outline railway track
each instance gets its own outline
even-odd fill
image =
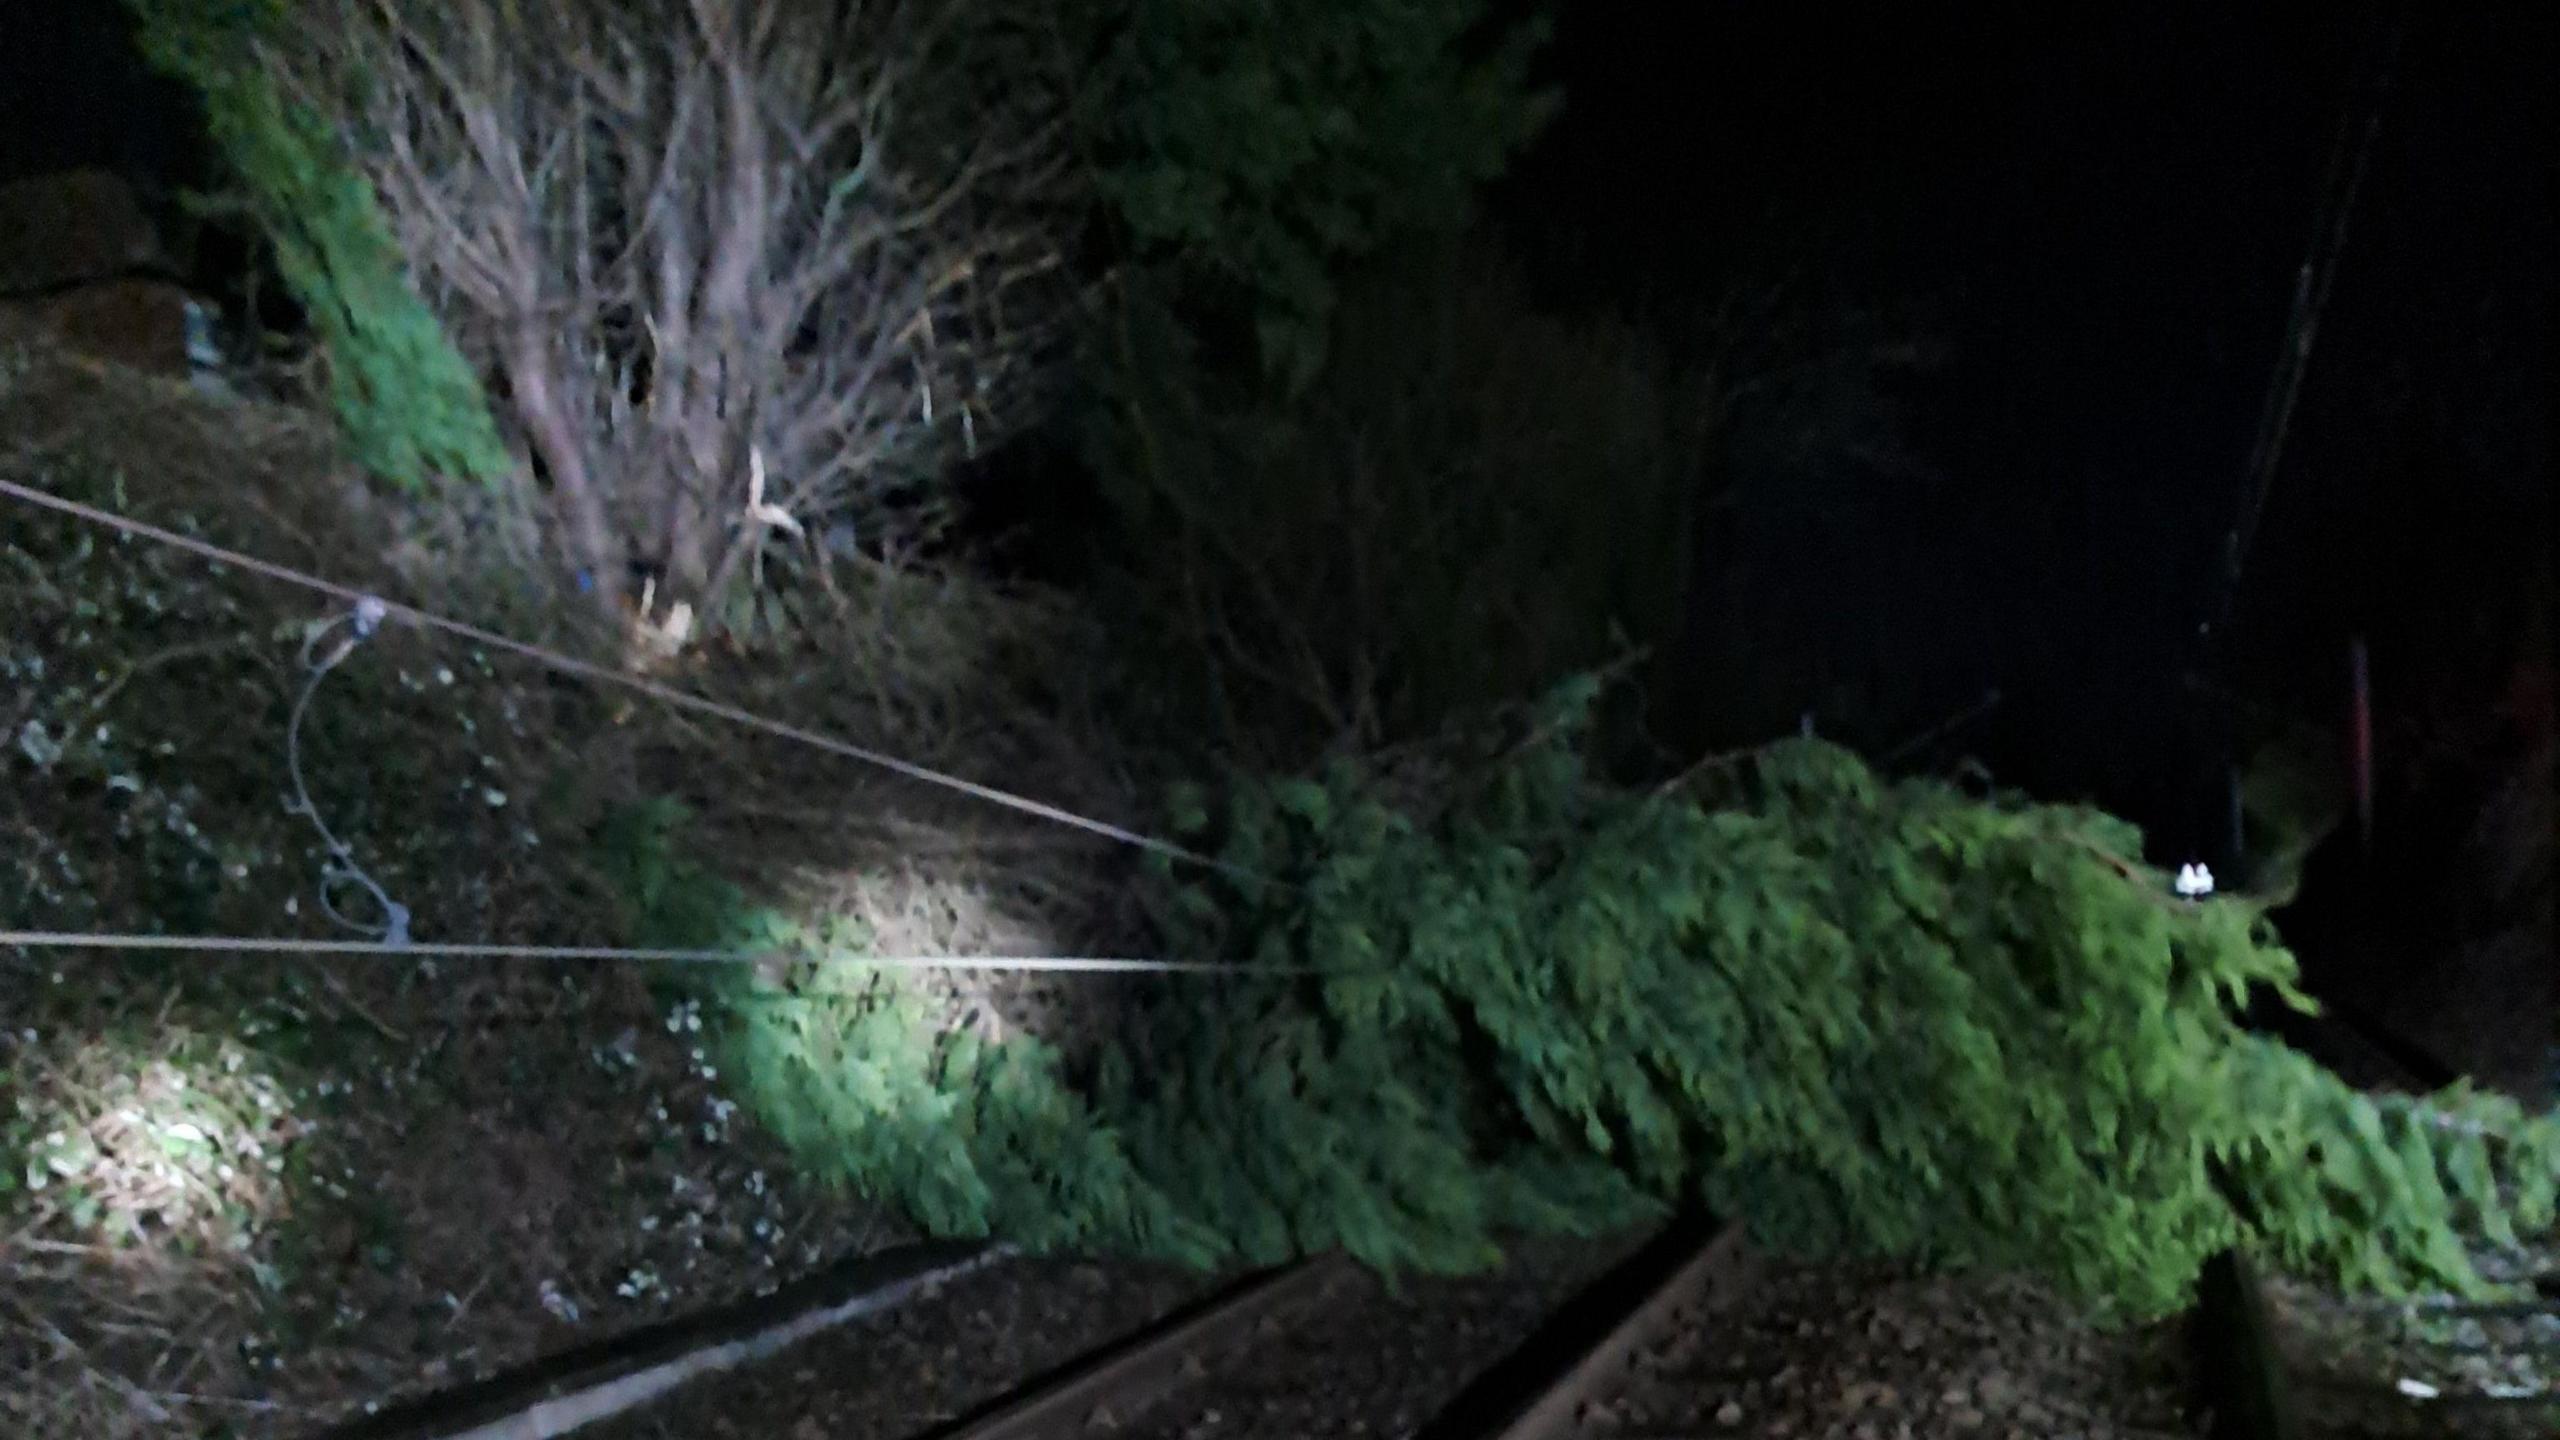
[[[2200,1371],[2215,1440],[2522,1440],[2560,1434],[2560,1269],[2535,1277],[2535,1298],[2484,1303],[2437,1295],[2396,1302],[2340,1296],[2294,1282],[2264,1280],[2236,1256],[2223,1256],[2207,1273],[2197,1325]],[[2560,1265],[2560,1246],[2545,1245],[2534,1264]]]
[[[1209,1293],[1159,1285],[1154,1305],[1132,1290],[1088,1321],[1078,1305],[1031,1307],[1053,1318],[1047,1331],[1008,1330],[1009,1293],[1085,1273],[987,1255],[880,1256],[843,1281],[708,1328],[693,1322],[629,1337],[594,1365],[563,1356],[523,1375],[376,1417],[330,1440],[678,1440],[765,1436],[804,1440],[1299,1440],[1386,1435],[1408,1440],[1899,1440],[1943,1436],[1980,1440],[2192,1440],[2183,1385],[2151,1392],[2149,1420],[2136,1420],[2109,1354],[2075,1339],[2073,1314],[2047,1292],[1858,1267],[1763,1265],[1733,1229],[1687,1219],[1644,1241],[1527,1246],[1500,1275],[1391,1284],[1337,1256],[1250,1275]],[[1027,1343],[1046,1371],[1003,1368]],[[825,1316],[859,1317],[820,1335]]]
[[[1726,1433],[1732,1417],[1718,1418],[1716,1402],[1702,1401],[1695,1380],[1731,1358],[1723,1353],[1720,1314],[1738,1305],[1752,1288],[1761,1268],[1736,1225],[1711,1226],[1702,1220],[1677,1223],[1561,1311],[1509,1361],[1495,1367],[1445,1409],[1419,1440],[1567,1440],[1571,1437],[1614,1436],[1664,1440],[1680,1435]]]
[[[2436,1297],[2400,1304],[2354,1301],[2284,1286],[2271,1299],[2276,1362],[2295,1426],[2279,1440],[2532,1440],[2560,1434],[2560,1296],[2547,1292],[2537,1300],[2479,1303]]]
[[[755,1315],[691,1337],[640,1337],[608,1371],[497,1396],[366,1423],[362,1440],[546,1440],[576,1431],[604,1440],[769,1436],[822,1440],[1298,1440],[1371,1434],[1413,1440],[1958,1440],[2297,1440],[2548,1434],[2551,1414],[2457,1392],[2445,1371],[2351,1366],[2349,1383],[2421,1379],[2430,1393],[2400,1392],[2414,1425],[2394,1429],[2302,1427],[2300,1391],[2326,1383],[2307,1364],[2350,1349],[2305,1336],[2301,1309],[2265,1295],[2241,1266],[2208,1277],[2205,1312],[2131,1340],[2098,1335],[2052,1292],[2022,1280],[1933,1276],[1877,1267],[1788,1265],[1756,1258],[1735,1229],[1689,1218],[1634,1246],[1587,1247],[1492,1278],[1391,1285],[1336,1255],[1250,1275],[1209,1293],[1160,1288],[1155,1302],[1116,1304],[1117,1322],[1058,1309],[1038,1348],[1053,1369],[988,1373],[1002,1391],[942,1384],[1005,1363],[969,1340],[940,1349],[929,1388],[922,1358],[900,1359],[890,1290],[912,1294],[918,1325],[947,1329],[927,1312],[977,1316],[967,1335],[1000,1341],[1010,1292],[1035,1283],[1038,1265],[955,1253],[867,1262],[859,1295],[846,1283],[795,1300],[797,1318]],[[2436,1332],[2498,1344],[2511,1332],[2560,1341],[2560,1315],[2438,1313]],[[2245,1344],[2208,1321],[2215,1297],[2242,1297],[2252,1322]],[[786,1338],[838,1313],[881,1316],[801,1346]],[[695,1362],[714,1350],[753,1360],[720,1379]],[[703,1373],[674,1394],[672,1376]]]
[[[1609,1249],[1466,1284],[1416,1285],[1425,1297],[1400,1296],[1338,1256],[1248,1276],[1200,1300],[1199,1282],[1108,1282],[1120,1299],[1048,1307],[1045,1327],[1023,1332],[1017,1294],[1063,1291],[999,1250],[930,1245],[853,1260],[772,1294],[552,1356],[517,1372],[354,1419],[324,1440],[547,1440],[577,1432],[603,1440],[785,1433],[848,1440],[1079,1440],[1231,1440],[1369,1433],[1435,1440],[1638,1440],[1930,1436],[2197,1435],[2194,1424],[2164,1413],[2128,1426],[2091,1412],[2066,1425],[2048,1396],[2021,1406],[2013,1385],[1962,1372],[1968,1349],[2015,1348],[2022,1332],[2068,1333],[2070,1318],[2013,1295],[1992,1297],[2015,1312],[2006,1339],[1939,1323],[1884,1351],[1859,1345],[1875,1295],[1930,1283],[1849,1269],[1832,1276],[1827,1300],[1773,1294],[1805,1279],[1789,1271],[1773,1284],[1734,1231],[1693,1220],[1672,1226],[1573,1294]],[[2255,1275],[2231,1256],[2208,1271],[2188,1357],[2213,1440],[2401,1440],[2560,1433],[2560,1240],[2519,1261],[2542,1282],[2539,1301],[2467,1307],[2446,1296],[2391,1308]],[[950,1311],[978,1317],[943,1345],[931,1394],[903,1381],[916,1367],[884,1357],[876,1329],[907,1309]],[[1098,1338],[1104,1343],[988,1402],[972,1398]],[[1958,1358],[1931,1371],[1904,1361],[1933,1348]],[[2070,1358],[2045,1369],[2067,1389],[2081,1381]],[[1456,1320],[1469,1304],[1507,1316],[1492,1324]],[[1087,1329],[1135,1324],[1109,1339]]]
[[[2484,1302],[2448,1295],[2417,1296],[2400,1302],[2347,1297],[2322,1287],[2262,1274],[2235,1254],[2220,1257],[2207,1269],[2195,1322],[2203,1400],[2213,1415],[2212,1440],[2517,1440],[2560,1435],[2560,1234],[2503,1255],[2475,1256],[2485,1275],[2526,1287],[2526,1298]],[[2368,1085],[2422,1093],[2450,1084],[2458,1071],[2370,1015],[2344,1022],[2324,1016],[2296,1026],[2292,1039]]]
[[[1083,1357],[962,1418],[927,1432],[918,1440],[1053,1440],[1087,1434],[1109,1434],[1139,1423],[1176,1393],[1195,1387],[1247,1347],[1304,1318],[1307,1312],[1361,1280],[1354,1267],[1337,1255],[1305,1261],[1256,1276]]]
[[[1222,1406],[1236,1411],[1236,1376],[1268,1361],[1273,1347],[1322,1327],[1327,1307],[1373,1301],[1377,1282],[1337,1254],[1265,1272],[1088,1353],[959,1418],[920,1433],[914,1440],[1075,1440],[1079,1437],[1198,1433],[1219,1423]],[[1702,1318],[1748,1286],[1753,1267],[1736,1228],[1685,1224],[1672,1227],[1556,1312],[1513,1356],[1491,1367],[1422,1433],[1457,1440],[1538,1440],[1590,1433],[1582,1426],[1597,1406],[1624,1405],[1652,1362],[1694,1353]]]
[[[1073,1440],[1082,1436],[1199,1434],[1236,1409],[1236,1372],[1267,1360],[1271,1348],[1294,1330],[1320,1326],[1327,1305],[1367,1299],[1376,1282],[1335,1255],[1268,1272],[1091,1353],[968,1415],[919,1435],[916,1440]],[[1421,1433],[1456,1440],[1541,1440],[1591,1433],[1585,1423],[1599,1407],[1628,1407],[1657,1366],[1695,1358],[1706,1332],[1699,1322],[1748,1286],[1754,1265],[1735,1228],[1684,1224],[1672,1227],[1555,1313],[1514,1355],[1495,1364]]]
[[[918,1440],[1189,1440],[1378,1435],[1408,1440],[1877,1440],[1962,1437],[1972,1440],[2191,1440],[2200,1433],[2174,1326],[2153,1332],[2153,1356],[2171,1363],[2142,1375],[2122,1364],[2131,1351],[2091,1337],[2057,1298],[2024,1282],[1964,1280],[1860,1268],[1764,1264],[1735,1228],[1692,1219],[1671,1226],[1544,1315],[1523,1341],[1479,1353],[1472,1377],[1447,1387],[1417,1375],[1409,1387],[1431,1397],[1408,1416],[1376,1406],[1329,1412],[1292,1407],[1296,1390],[1350,1380],[1341,1351],[1325,1351],[1323,1331],[1359,1328],[1354,1309],[1379,1302],[1375,1281],[1353,1269],[1310,1267],[1237,1291],[1120,1343]]]

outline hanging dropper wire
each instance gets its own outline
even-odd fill
[[[306,782],[300,752],[302,724],[322,681],[378,630],[389,611],[384,601],[366,594],[354,606],[309,629],[299,653],[306,678],[291,708],[286,735],[287,764],[294,795],[288,810],[307,819],[321,837],[326,853],[317,895],[320,908],[330,920],[351,933],[395,947],[409,944],[411,911],[393,899],[379,881],[355,859],[352,847],[332,830],[319,811]],[[350,886],[365,892],[382,918],[373,923],[353,918],[340,909],[335,897]]]

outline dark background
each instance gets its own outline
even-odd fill
[[[0,7],[0,181],[54,169],[90,166],[109,168],[143,185],[197,183],[207,152],[185,88],[153,73],[131,48],[129,20],[118,0],[9,0]]]
[[[2289,442],[2225,640],[2202,647],[2224,538],[2244,503],[2248,459],[2350,89],[2380,51],[2377,4],[1760,6],[1581,0],[1564,8],[1554,71],[1569,86],[1565,117],[1500,196],[1500,211],[1594,293],[1712,296],[1738,255],[1798,258],[1858,304],[1907,312],[1948,357],[1939,372],[1903,387],[1907,444],[1927,475],[1876,488],[1863,515],[1801,544],[1814,644],[1855,656],[1879,629],[1929,712],[1951,713],[1988,683],[2010,697],[1973,739],[2002,775],[2041,790],[2088,795],[2201,847],[2216,829],[2213,722],[2185,702],[2184,673],[2208,662],[2233,682],[2334,724],[2342,718],[2346,637],[2372,634],[2379,686],[2407,679],[2403,641],[2422,646],[2451,593],[2494,608],[2547,550],[2554,174],[2547,78],[2554,55],[2551,6],[2406,7],[2409,26]],[[2371,394],[2396,382],[2431,390],[2502,439],[2497,452],[2410,469],[2378,462],[2389,446],[2423,450],[2410,415],[2385,437]],[[2502,346],[2501,397],[2476,393],[2483,312]]]
[[[2520,4],[1673,5],[1581,0],[1565,7],[1551,74],[1568,90],[1565,116],[1495,201],[1560,296],[1641,305],[1676,330],[1744,273],[1808,273],[1827,306],[1927,342],[1943,363],[1888,384],[1898,463],[1816,475],[1738,476],[1742,501],[1702,537],[1702,598],[1675,713],[1701,750],[1788,730],[1802,710],[1874,754],[1997,686],[2006,700],[1926,757],[1978,756],[1999,779],[2053,799],[2089,799],[2144,826],[2156,861],[2207,860],[2232,877],[2231,767],[2272,718],[2315,726],[2346,771],[2350,640],[2368,644],[2376,737],[2371,849],[2351,827],[2321,848],[2283,925],[2313,984],[2350,1022],[2422,1037],[2434,1058],[2528,1093],[2547,1093],[2555,992],[2549,907],[2555,212],[2555,6]],[[2253,489],[2249,461],[2341,138],[2379,114],[2291,424],[2223,623],[2225,546]],[[2491,894],[2490,872],[2515,859],[2542,869],[2538,898]],[[2531,812],[2483,829],[2500,796],[2539,786]],[[1766,637],[1748,663],[1733,664],[1741,631]],[[1857,704],[1825,705],[1844,678]]]

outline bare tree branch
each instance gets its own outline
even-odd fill
[[[426,7],[383,0],[319,0],[269,65],[289,92],[345,123],[423,293],[487,379],[525,449],[539,458],[565,553],[614,587],[625,555],[656,571],[655,595],[708,611],[770,533],[747,517],[748,456],[763,457],[766,502],[815,530],[841,518],[884,545],[935,522],[930,504],[913,517],[890,503],[965,448],[992,442],[1031,412],[1074,294],[1062,253],[1071,189],[1063,99],[1018,76],[991,74],[973,40],[1026,0],[690,0],[657,18],[617,0],[452,0]]]

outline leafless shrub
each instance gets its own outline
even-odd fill
[[[767,546],[858,541],[896,549],[945,520],[935,476],[953,451],[984,445],[1032,408],[1068,288],[1060,238],[1070,177],[1062,95],[1048,82],[1038,26],[1006,5],[846,0],[684,0],[680,3],[322,0],[264,59],[284,93],[343,123],[418,284],[489,388],[546,498],[564,551],[604,597],[617,598],[645,575],[657,618],[714,623]]]

